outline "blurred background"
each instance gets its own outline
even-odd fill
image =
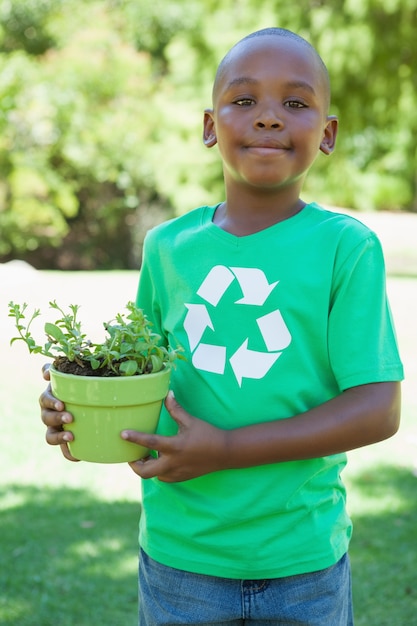
[[[6,309],[10,299],[48,313],[48,302],[56,298],[60,305],[79,304],[87,332],[96,332],[136,295],[144,234],[151,226],[200,205],[223,200],[222,172],[217,150],[206,150],[202,143],[203,109],[211,105],[211,87],[217,65],[232,44],[248,33],[267,26],[281,26],[299,32],[316,46],[329,68],[333,91],[331,112],[341,117],[337,148],[330,159],[320,155],[308,177],[303,197],[356,215],[380,235],[385,254],[390,298],[405,370],[402,425],[398,434],[388,441],[351,452],[344,478],[349,490],[348,508],[355,522],[351,553],[357,626],[410,626],[417,623],[416,545],[417,511],[417,139],[417,0],[81,0],[0,0],[0,626],[136,626],[137,529],[140,512],[140,482],[127,465],[69,464],[54,447],[47,446],[37,398],[45,387],[40,370],[45,358],[29,354],[21,342],[8,345],[15,331]]]
[[[340,117],[341,125],[337,149],[330,159],[319,157],[309,177],[303,198],[360,211],[417,212],[417,43],[417,0],[211,0],[0,0],[0,263],[19,258],[39,269],[138,269],[144,232],[152,225],[203,204],[223,199],[222,173],[217,150],[206,150],[201,142],[203,109],[211,104],[211,87],[217,64],[232,44],[251,31],[271,25],[293,29],[316,46],[329,68],[333,89],[332,112]]]

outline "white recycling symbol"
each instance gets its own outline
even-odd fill
[[[244,378],[260,379],[265,376],[284,350],[291,342],[291,335],[278,309],[255,319],[266,346],[266,351],[255,351],[248,348],[249,337],[245,339],[229,360],[240,387]],[[255,268],[229,267],[218,265],[211,269],[196,293],[204,302],[216,307],[232,282],[237,279],[244,296],[234,304],[263,306],[269,296],[279,281],[270,284],[262,270]],[[206,328],[215,330],[206,305],[185,303],[187,310],[184,325],[192,354],[192,363],[197,369],[218,374],[224,374],[227,357],[227,346],[210,345],[201,341]]]

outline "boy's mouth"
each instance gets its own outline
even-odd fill
[[[288,146],[272,138],[265,137],[249,143],[245,146],[249,149],[257,149],[278,150],[287,150]]]
[[[259,139],[251,143],[246,144],[246,149],[252,152],[262,155],[275,155],[283,152],[288,150],[288,146],[287,146],[276,140],[267,138],[262,138],[264,139]]]

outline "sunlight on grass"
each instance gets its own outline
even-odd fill
[[[354,518],[354,531],[350,552],[354,575],[353,580],[354,600],[356,608],[356,626],[408,626],[414,623],[417,606],[417,598],[415,582],[417,501],[415,497],[417,485],[417,480],[407,468],[386,463],[365,469],[363,473],[357,472],[355,478],[351,479],[350,490],[351,496],[350,503]]]
[[[0,571],[0,587],[7,598],[0,611],[0,623],[39,626],[61,624],[86,626],[97,623],[134,625],[136,617],[137,526],[140,512],[138,504],[122,501],[104,502],[83,489],[41,488],[29,485],[8,485],[0,491],[0,496],[13,492],[14,507],[9,499],[9,507],[2,512],[2,567]],[[14,621],[17,608],[19,621]],[[22,596],[26,602],[19,602]]]

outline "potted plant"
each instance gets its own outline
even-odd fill
[[[150,433],[156,430],[163,399],[168,392],[171,368],[176,358],[183,358],[179,349],[166,348],[160,345],[160,336],[152,332],[152,326],[143,311],[130,302],[126,305],[127,314],[117,314],[114,320],[103,325],[107,334],[102,343],[94,343],[88,339],[78,318],[79,305],[70,305],[67,313],[54,301],[48,304],[60,315],[54,323],[47,322],[44,327],[46,342],[42,345],[37,343],[31,332],[32,321],[41,314],[39,308],[34,311],[26,324],[27,304],[9,303],[9,316],[14,318],[18,335],[12,338],[10,343],[20,340],[25,342],[30,352],[54,359],[50,369],[52,393],[65,403],[67,410],[73,414],[74,420],[72,424],[64,427],[72,431],[75,440],[69,443],[70,452],[75,458],[92,462],[113,463],[133,461],[148,455],[147,449],[121,439],[120,432],[125,429],[132,429]]]

